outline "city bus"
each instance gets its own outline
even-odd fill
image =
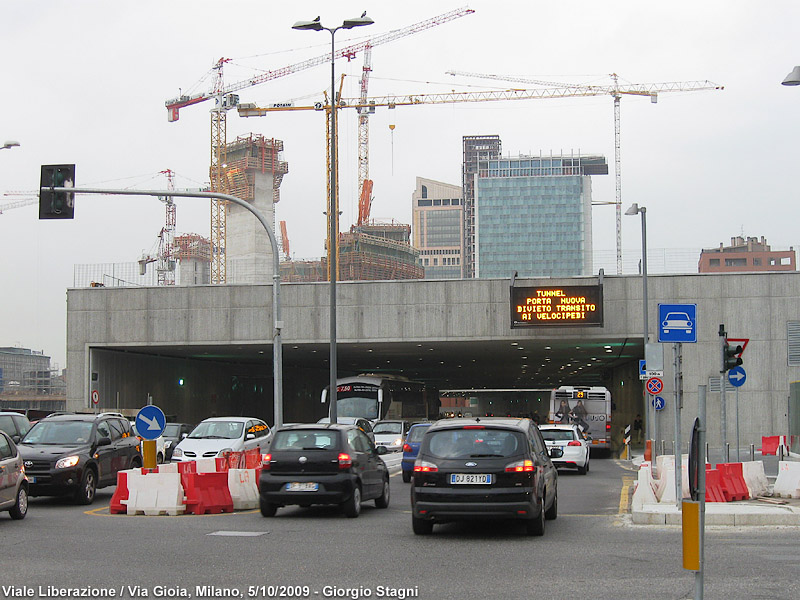
[[[561,386],[551,391],[548,423],[576,423],[590,439],[591,448],[611,450],[611,433],[612,405],[611,394],[607,388],[599,386]],[[585,409],[585,414],[578,408],[579,402]],[[563,408],[562,402],[566,402],[568,407],[566,412]]]
[[[429,388],[425,384],[413,381],[403,377],[385,374],[363,374],[355,376],[337,379],[337,417],[359,417],[368,419],[374,422],[384,419],[400,419],[418,421],[438,418],[439,407],[438,390]],[[328,403],[329,385],[321,393],[321,403]],[[330,417],[330,404],[327,412]]]

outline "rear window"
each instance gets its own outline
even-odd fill
[[[573,431],[569,430],[542,429],[540,430],[545,441],[571,441],[577,439]]]
[[[495,429],[454,429],[429,432],[428,441],[428,453],[441,458],[510,457],[521,453],[525,447],[523,435],[514,431]]]
[[[417,442],[421,441],[429,426],[416,426],[411,428],[408,435],[407,440],[409,442]]]
[[[274,439],[271,445],[271,450],[331,450],[336,448],[336,431],[321,430],[317,431],[309,430],[279,430],[275,435]]]

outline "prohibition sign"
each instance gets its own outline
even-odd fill
[[[646,385],[648,393],[655,395],[661,393],[663,387],[663,383],[661,379],[657,377],[653,377],[647,380]]]
[[[95,405],[99,403],[99,394],[98,390],[93,390],[91,393],[91,397],[92,401]]]

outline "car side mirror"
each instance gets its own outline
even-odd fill
[[[13,440],[15,444],[18,444],[20,441],[22,437],[21,435],[13,435],[12,437],[11,435],[12,442]]]
[[[185,433],[185,432],[181,434],[181,439],[186,439],[184,438],[188,437],[188,433]]]
[[[552,458],[559,458],[563,456],[563,448],[553,447],[551,448],[550,448],[548,453],[551,459]]]
[[[97,441],[97,445],[98,447],[111,445],[111,440],[109,437],[103,436],[104,437],[100,437]]]
[[[246,440],[250,440],[255,439],[255,434],[253,433],[247,433],[245,439]]]
[[[376,449],[378,455],[383,455],[388,453],[388,449],[384,446],[377,446]]]

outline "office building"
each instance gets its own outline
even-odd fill
[[[419,250],[419,264],[424,267],[426,279],[459,279],[462,275],[463,220],[462,188],[458,186],[420,177],[417,177],[415,190],[412,197],[413,226],[413,246]]]

